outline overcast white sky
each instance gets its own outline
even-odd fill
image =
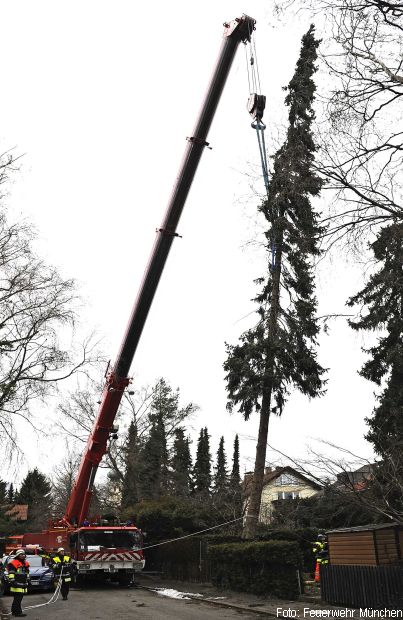
[[[128,0],[44,1],[0,2],[0,56],[2,60],[0,111],[0,142],[2,151],[14,146],[16,154],[23,153],[22,172],[16,177],[8,202],[13,217],[29,217],[40,234],[39,251],[67,277],[77,278],[86,302],[81,321],[91,331],[94,327],[104,339],[105,354],[115,357],[135,296],[184,151],[186,136],[190,135],[222,41],[222,23],[246,12],[257,20],[256,40],[262,89],[268,99],[265,121],[271,128],[284,121],[283,86],[290,81],[298,57],[301,37],[311,23],[307,14],[290,23],[274,22],[270,3],[256,0],[185,3],[181,1],[137,3]],[[235,432],[240,433],[243,467],[251,469],[255,442],[242,436],[256,437],[257,418],[245,424],[238,413],[231,416],[225,411],[226,397],[222,366],[225,356],[224,341],[233,343],[252,320],[254,281],[265,267],[260,252],[247,244],[255,238],[257,198],[249,186],[259,162],[256,139],[245,107],[248,95],[245,55],[241,45],[208,138],[214,150],[205,152],[178,228],[183,239],[175,240],[132,369],[138,385],[152,383],[161,375],[180,388],[184,401],[195,401],[201,408],[192,425],[196,436],[200,427],[207,424],[215,453],[220,435],[224,434],[230,456]],[[332,324],[332,332],[321,339],[320,361],[330,369],[327,396],[314,402],[293,394],[282,417],[271,422],[269,443],[298,459],[314,436],[329,440],[368,457],[372,452],[364,439],[365,419],[374,405],[373,386],[356,374],[364,358],[360,352],[363,341],[341,321]],[[361,286],[361,272],[341,251],[322,264],[317,282],[321,313],[345,311],[344,300]],[[29,452],[28,464],[49,472],[55,460],[48,446],[39,441]],[[274,463],[277,457],[269,451],[268,460]],[[263,181],[254,187],[263,193]]]

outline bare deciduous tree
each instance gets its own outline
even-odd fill
[[[78,451],[82,451],[91,431],[99,409],[99,399],[102,392],[102,385],[100,381],[87,376],[85,385],[78,387],[75,391],[68,394],[58,406],[60,415],[57,426],[66,436],[74,440]],[[151,425],[148,415],[150,408],[152,396],[152,390],[148,388],[143,388],[131,394],[125,392],[116,420],[116,424],[124,424],[127,419],[134,420],[138,429],[139,437],[145,437]],[[106,468],[112,472],[114,478],[123,483],[125,465],[124,460],[126,436],[126,426],[120,429],[118,439],[110,441],[105,461],[100,466]],[[99,377],[103,376],[99,365]]]
[[[309,10],[323,26],[325,41],[322,45],[321,60],[325,75],[321,89],[323,105],[323,115],[318,124],[316,138],[320,147],[317,159],[317,169],[327,180],[327,186],[335,192],[334,208],[325,221],[329,225],[327,233],[333,241],[343,238],[355,242],[366,239],[371,230],[381,225],[403,219],[403,117],[402,113],[403,91],[402,53],[403,49],[403,6],[401,2],[388,2],[381,0],[313,0],[306,2],[292,1],[279,2],[278,6],[289,16],[289,10]]]
[[[52,486],[52,497],[53,507],[52,511],[55,517],[60,518],[64,513],[73,487],[76,474],[77,474],[80,458],[77,454],[68,450],[66,457],[54,468],[51,478]]]
[[[0,214],[0,435],[15,446],[14,417],[19,416],[32,423],[32,405],[50,395],[56,388],[57,384],[86,366],[92,347],[90,337],[77,352],[71,342],[75,321],[75,310],[78,300],[73,280],[64,280],[55,268],[48,265],[36,255],[32,248],[35,235],[30,225],[26,223],[16,223],[10,224],[3,209]],[[4,183],[15,161],[10,154],[4,154],[0,159],[0,185]],[[64,339],[70,342],[66,345],[62,344]]]
[[[371,515],[373,520],[386,522],[391,521],[403,524],[403,453],[395,453],[389,458],[375,462],[354,453],[347,449],[329,442],[321,441],[322,448],[309,448],[307,459],[295,459],[270,446],[267,446],[289,461],[296,471],[320,484],[324,490],[330,490],[334,495],[342,497],[348,496],[352,503],[364,509]]]

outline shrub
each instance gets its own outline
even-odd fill
[[[269,541],[234,543],[209,546],[209,556],[211,563],[211,572],[213,584],[221,587],[239,591],[244,591],[256,594],[277,596],[281,598],[296,599],[299,593],[297,570],[301,565],[302,558],[298,543],[291,541],[270,540]]]
[[[318,530],[314,528],[288,529],[270,529],[266,527],[261,527],[257,537],[258,540],[266,541],[271,540],[283,540],[294,541],[298,543],[302,554],[302,569],[306,572],[313,572],[315,568],[315,557],[313,553],[313,543],[317,540]]]

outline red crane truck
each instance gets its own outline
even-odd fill
[[[129,373],[131,364],[168,255],[174,238],[177,236],[176,229],[202,153],[208,143],[206,139],[223,89],[239,44],[248,42],[255,27],[255,20],[246,15],[224,24],[223,40],[218,58],[193,134],[189,138],[177,180],[174,186],[162,225],[157,231],[157,236],[115,364],[107,375],[99,411],[85,449],[75,483],[69,499],[64,517],[51,523],[49,529],[39,533],[23,534],[22,546],[37,545],[50,552],[62,546],[70,553],[77,566],[78,576],[109,577],[123,584],[130,583],[134,572],[143,569],[145,562],[143,553],[141,531],[134,526],[106,526],[91,524],[87,519],[97,468],[106,451],[109,439],[115,433],[114,420],[124,392],[130,382]]]

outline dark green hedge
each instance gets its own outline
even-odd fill
[[[214,585],[239,591],[243,591],[261,595],[269,595],[289,599],[296,599],[299,594],[297,571],[300,567],[302,558],[298,542],[271,540],[269,541],[233,543],[217,545],[210,545],[208,553],[210,561],[211,579]]]
[[[294,541],[298,543],[302,553],[303,558],[302,565],[302,570],[306,572],[313,572],[315,568],[315,558],[312,550],[313,544],[317,539],[318,531],[316,528],[301,528],[293,530],[289,529],[270,529],[266,526],[264,529],[262,526],[257,535],[257,539],[262,541],[275,540],[283,540]]]

